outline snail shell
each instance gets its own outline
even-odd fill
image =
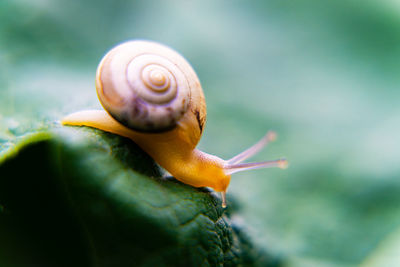
[[[198,78],[190,64],[179,54],[168,47],[157,43],[146,41],[130,41],[121,44],[110,50],[102,59],[97,70],[96,81],[97,94],[106,111],[115,119],[129,128],[143,132],[163,132],[174,128],[182,117],[189,111],[196,113],[201,133],[206,115],[204,95]]]

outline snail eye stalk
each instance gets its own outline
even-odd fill
[[[246,150],[232,158],[227,161],[225,167],[224,165],[225,173],[228,175],[239,172],[253,169],[264,168],[277,167],[283,169],[287,168],[288,164],[287,159],[280,159],[260,162],[252,163],[240,163],[242,162],[259,152],[263,148],[270,142],[276,140],[276,133],[270,130],[262,139],[252,146]]]
[[[254,169],[265,168],[277,167],[283,169],[287,168],[288,164],[287,160],[283,158],[281,159],[267,161],[251,163],[241,163],[233,165],[227,165],[224,167],[225,171],[226,174],[230,175],[234,173],[250,170]]]

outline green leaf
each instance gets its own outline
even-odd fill
[[[162,178],[162,173],[156,163],[135,144],[126,138],[83,127],[57,127],[51,131],[40,132],[17,139],[15,144],[2,153],[0,164],[0,266],[31,264],[61,266],[71,266],[78,263],[87,266],[119,266],[148,265],[159,266],[174,265],[185,266],[208,265],[212,266],[245,264],[278,265],[279,261],[260,250],[254,248],[241,227],[237,225],[225,214],[218,196],[208,189],[197,189],[170,178]]]

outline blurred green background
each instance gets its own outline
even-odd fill
[[[297,1],[185,1],[69,0],[1,0],[0,6],[0,127],[7,127],[0,135],[1,147],[5,148],[11,135],[19,136],[29,129],[55,122],[69,112],[87,108],[100,108],[94,88],[94,78],[97,65],[104,53],[119,42],[130,39],[150,39],[169,45],[186,57],[195,69],[202,83],[208,106],[207,126],[198,148],[225,158],[231,157],[254,143],[270,128],[278,132],[279,139],[252,160],[263,160],[286,156],[291,166],[285,171],[276,169],[260,170],[234,175],[228,192],[241,202],[241,219],[255,243],[287,257],[293,266],[349,266],[363,264],[367,266],[397,266],[400,249],[400,93],[400,4],[396,1],[313,1],[309,0]]]

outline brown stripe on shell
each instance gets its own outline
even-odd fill
[[[152,121],[149,115],[152,110],[156,108],[151,105],[149,105],[144,101],[138,97],[134,97],[131,102],[131,110],[122,114],[121,118],[116,119],[128,126],[129,128],[143,132],[154,132],[154,133],[167,131],[173,129],[176,125],[176,119],[174,116],[174,111],[172,107],[167,106],[165,109],[167,111],[167,115],[164,121],[168,121],[169,126],[164,127],[163,129],[159,129],[159,125]],[[128,115],[139,119],[144,127],[138,127],[129,123],[130,121]]]
[[[205,117],[201,118],[199,110],[195,110],[193,113],[195,114],[198,124],[199,125],[200,133],[202,133],[204,125],[204,118]]]
[[[145,119],[148,117],[149,111],[146,103],[144,103],[141,99],[137,97],[133,97],[132,101],[130,106],[132,106],[131,116],[137,118],[141,117],[141,118]]]
[[[165,108],[165,109],[167,112],[167,117],[169,124],[174,124],[176,123],[176,119],[174,117],[174,112],[173,108],[168,106],[168,107]]]

